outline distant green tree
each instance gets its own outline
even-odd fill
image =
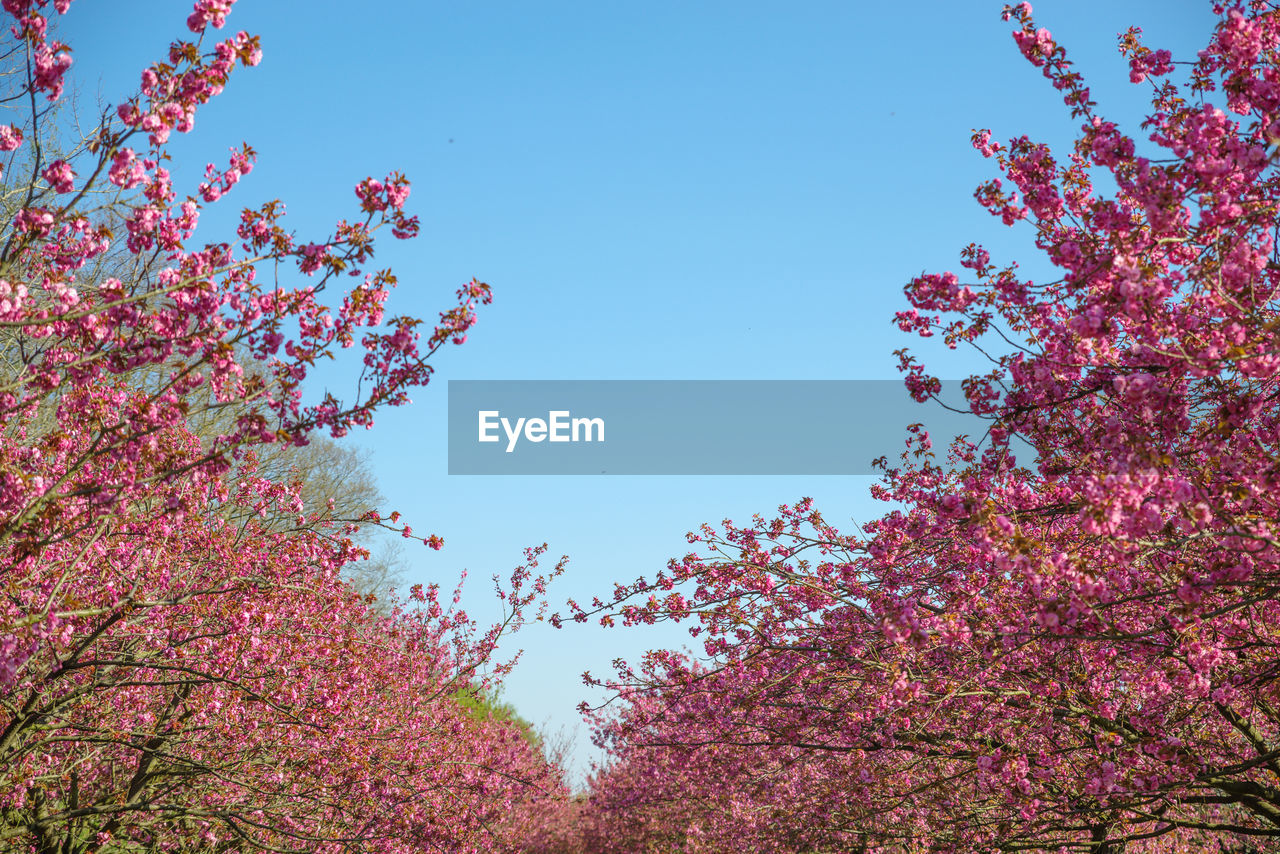
[[[544,739],[533,724],[519,714],[514,705],[502,699],[500,689],[483,689],[472,685],[455,693],[454,698],[470,717],[480,722],[499,721],[507,722],[518,729],[525,740],[537,750],[542,751],[544,746]]]

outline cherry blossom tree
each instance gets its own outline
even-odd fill
[[[243,212],[234,240],[196,243],[198,219],[255,167],[247,144],[181,197],[168,168],[170,136],[192,130],[196,111],[222,91],[233,71],[260,60],[259,39],[244,32],[219,40],[231,0],[200,0],[186,21],[191,35],[142,72],[139,93],[103,117],[84,138],[68,143],[55,122],[72,57],[48,19],[68,12],[69,0],[4,0],[12,72],[0,77],[8,124],[0,125],[5,199],[18,204],[0,226],[0,800],[0,849],[53,854],[107,850],[493,850],[512,843],[510,824],[535,804],[564,794],[558,775],[511,724],[470,716],[454,698],[503,674],[509,665],[491,660],[500,635],[519,627],[560,568],[537,575],[538,548],[497,589],[505,610],[498,624],[481,628],[433,584],[386,613],[376,613],[338,577],[340,569],[361,555],[346,527],[309,505],[297,485],[262,478],[255,448],[305,444],[319,430],[338,438],[429,380],[429,358],[448,343],[462,343],[490,289],[473,280],[429,330],[418,319],[385,315],[393,273],[368,269],[376,232],[410,239],[419,225],[404,209],[410,185],[400,174],[356,184],[354,216],[308,242],[286,230],[278,200]],[[304,382],[314,366],[346,347],[363,353],[355,398],[306,400]],[[363,518],[439,549],[438,536],[417,537],[397,516]]]
[[[942,460],[920,432],[874,494],[900,507],[852,534],[830,527],[806,500],[776,516],[690,535],[699,551],[572,614],[631,624],[692,619],[704,653],[699,659],[658,651],[611,681],[624,707],[598,724],[616,762],[597,779],[593,804],[627,833],[691,851],[757,850],[1050,851],[1269,850],[1280,836],[1280,710],[1277,692],[1280,428],[1276,145],[1280,143],[1280,11],[1270,2],[1215,3],[1220,20],[1205,50],[1186,62],[1144,45],[1136,28],[1120,37],[1134,84],[1151,87],[1153,108],[1139,129],[1105,120],[1051,32],[1034,24],[1027,2],[1005,9],[1018,48],[1048,79],[1082,127],[1073,149],[1063,155],[1021,136],[1003,145],[981,130],[972,141],[1004,174],[978,188],[977,200],[1006,225],[1027,227],[1060,276],[1034,283],[975,243],[960,253],[965,273],[923,274],[905,288],[912,307],[895,318],[903,330],[997,353],[990,372],[964,383],[970,409],[991,422],[986,436],[957,440]],[[909,388],[919,400],[937,393],[940,383],[905,349],[897,353]],[[1016,435],[1035,449],[1035,459],[1016,459],[1009,444]]]
[[[0,746],[1,844],[34,846],[39,851],[87,851],[110,845],[167,850],[175,846],[311,850],[365,846],[379,850],[491,850],[505,842],[500,825],[531,802],[561,794],[558,770],[547,765],[515,725],[470,716],[454,699],[460,689],[483,678],[477,669],[490,659],[498,628],[479,634],[464,614],[441,603],[438,589],[417,589],[408,608],[385,618],[375,614],[337,575],[355,549],[349,542],[315,533],[272,532],[251,521],[236,527],[216,511],[168,519],[143,510],[108,536],[51,546],[45,563],[62,575],[36,574],[40,592],[76,609],[62,612],[57,632],[39,625],[15,651],[18,667],[4,693],[10,705]],[[256,506],[301,504],[288,489],[263,479],[219,500]],[[517,577],[514,607],[528,604]]]

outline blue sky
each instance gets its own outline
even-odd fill
[[[883,379],[897,376],[892,350],[908,345],[944,378],[982,368],[980,358],[908,339],[889,322],[912,275],[958,268],[957,252],[972,240],[987,245],[996,261],[1018,260],[1032,278],[1047,274],[1024,229],[1006,229],[973,202],[972,191],[994,168],[968,145],[971,128],[989,127],[999,140],[1026,133],[1065,152],[1075,124],[1051,87],[1017,52],[997,2],[918,2],[909,6],[850,2],[430,3],[389,0],[366,12],[349,3],[240,0],[227,25],[262,35],[264,59],[258,68],[237,70],[227,90],[198,116],[195,132],[172,145],[180,191],[193,190],[206,161],[224,163],[227,148],[247,141],[260,152],[256,171],[204,217],[200,238],[226,239],[239,207],[281,197],[301,239],[316,238],[356,211],[353,184],[400,169],[415,182],[409,206],[423,221],[419,240],[380,243],[377,260],[400,276],[394,311],[432,318],[473,275],[493,285],[496,297],[465,345],[438,357],[436,382],[353,440],[370,448],[382,490],[418,531],[443,535],[445,550],[410,552],[409,581],[450,583],[464,566],[471,571],[466,606],[477,616],[493,615],[483,580],[518,563],[523,547],[547,541],[553,555],[570,555],[569,572],[552,591],[553,604],[609,592],[613,581],[651,576],[685,548],[684,531],[812,495],[828,520],[866,520],[884,510],[869,500],[867,477],[451,477],[446,474],[445,383],[448,379]],[[1143,25],[1148,43],[1191,58],[1213,23],[1208,3],[1041,0],[1035,14],[1079,63],[1102,113],[1137,134],[1146,88],[1131,86],[1114,37],[1131,24]],[[184,32],[186,5],[148,0],[78,1],[63,22],[82,114],[131,94],[141,69]],[[504,696],[534,722],[573,727],[585,670],[607,673],[611,660],[687,639],[681,632],[571,626],[557,633],[542,623],[513,639],[526,653]],[[579,763],[594,755],[579,732]]]

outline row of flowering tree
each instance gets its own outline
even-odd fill
[[[419,223],[403,210],[410,186],[400,174],[357,184],[354,215],[317,240],[301,241],[285,228],[279,201],[244,210],[233,240],[195,243],[199,217],[254,168],[254,152],[246,145],[183,194],[169,171],[169,137],[192,129],[196,111],[222,91],[234,69],[260,60],[258,39],[243,32],[218,40],[232,0],[199,0],[186,22],[192,35],[142,72],[138,95],[94,121],[84,138],[69,138],[59,110],[71,56],[49,20],[67,12],[70,0],[4,0],[3,195],[0,228],[0,851],[71,854],[99,851],[495,850],[508,842],[536,803],[560,796],[564,785],[516,726],[469,712],[455,700],[503,669],[489,660],[500,633],[518,626],[544,589],[535,549],[502,587],[506,618],[484,631],[431,585],[395,608],[374,609],[340,580],[340,570],[362,556],[344,529],[308,517],[296,488],[257,476],[254,446],[303,443],[318,430],[338,437],[429,380],[431,354],[464,339],[489,288],[472,281],[434,327],[383,312],[394,278],[389,271],[367,271],[376,231],[412,238]],[[313,367],[345,347],[362,354],[357,398],[305,400],[303,382]],[[383,523],[412,537],[395,516]]]
[[[1005,9],[1019,49],[1060,94],[1082,128],[1072,150],[1057,154],[1023,136],[1001,145],[980,131],[973,142],[1004,174],[978,188],[976,199],[1006,224],[1028,226],[1060,276],[1033,283],[974,244],[961,253],[965,275],[921,275],[905,289],[912,307],[896,318],[903,330],[997,353],[990,373],[965,382],[969,407],[991,423],[987,436],[958,441],[940,458],[925,435],[912,436],[901,465],[887,469],[876,494],[896,508],[858,532],[838,531],[805,500],[768,519],[690,534],[696,552],[570,615],[638,625],[687,620],[705,655],[654,652],[610,681],[621,707],[600,713],[598,735],[613,757],[557,844],[595,851],[1264,851],[1280,847],[1280,170],[1280,9],[1270,2],[1216,3],[1218,23],[1206,48],[1184,63],[1143,44],[1136,28],[1120,37],[1134,83],[1151,87],[1153,109],[1139,130],[1105,120],[1051,33],[1034,25],[1028,3]],[[904,350],[900,364],[917,399],[933,395],[939,384]],[[1035,459],[1016,459],[1009,446],[1016,435],[1034,447]]]

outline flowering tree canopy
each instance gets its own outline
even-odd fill
[[[991,421],[983,441],[958,440],[941,461],[921,433],[874,493],[899,507],[852,536],[827,524],[807,500],[776,516],[690,535],[700,550],[572,615],[635,624],[694,618],[705,659],[658,651],[611,681],[626,703],[621,714],[599,719],[600,737],[616,758],[596,779],[591,811],[626,851],[651,843],[699,851],[924,850],[1244,850],[1280,838],[1280,697],[1277,693],[1280,454],[1277,217],[1280,198],[1280,12],[1270,2],[1216,3],[1219,22],[1206,48],[1187,63],[1143,44],[1136,27],[1120,37],[1134,83],[1152,88],[1152,108],[1138,135],[1103,117],[1052,33],[1033,24],[1029,3],[1005,8],[1018,49],[1052,83],[1081,127],[1073,150],[1057,154],[1023,136],[1003,145],[981,130],[972,141],[1004,174],[979,188],[975,198],[1005,224],[1027,226],[1060,275],[1051,282],[1031,282],[974,243],[961,252],[965,272],[922,275],[906,286],[911,308],[895,318],[900,328],[958,346],[1003,336],[990,372],[964,383],[970,409]],[[940,383],[905,349],[897,355],[917,399],[937,393]],[[1015,459],[1011,438],[1030,443],[1035,459]]]
[[[450,342],[462,343],[490,289],[472,280],[433,327],[383,311],[395,276],[368,268],[376,231],[412,238],[419,223],[404,210],[410,184],[399,174],[356,184],[354,214],[322,238],[303,242],[285,229],[278,200],[243,212],[234,240],[195,244],[199,217],[254,169],[254,151],[246,144],[183,196],[168,169],[170,135],[191,130],[197,110],[222,91],[234,69],[259,62],[259,40],[244,32],[218,40],[232,1],[199,0],[186,23],[192,35],[142,72],[139,92],[71,142],[54,122],[71,61],[68,47],[52,38],[49,16],[66,13],[70,0],[4,0],[10,38],[0,140],[7,211],[0,225],[0,800],[0,850],[43,852],[218,850],[491,850],[506,843],[524,808],[563,791],[559,776],[513,725],[468,713],[455,699],[505,668],[489,661],[500,634],[518,626],[545,588],[535,549],[499,591],[506,609],[501,622],[483,631],[432,585],[379,614],[339,579],[339,569],[361,556],[346,528],[327,525],[290,485],[263,479],[255,469],[254,446],[305,443],[316,430],[338,437],[430,379],[429,356]],[[304,402],[304,381],[314,366],[344,347],[363,351],[358,397]],[[368,519],[413,537],[396,515]]]

